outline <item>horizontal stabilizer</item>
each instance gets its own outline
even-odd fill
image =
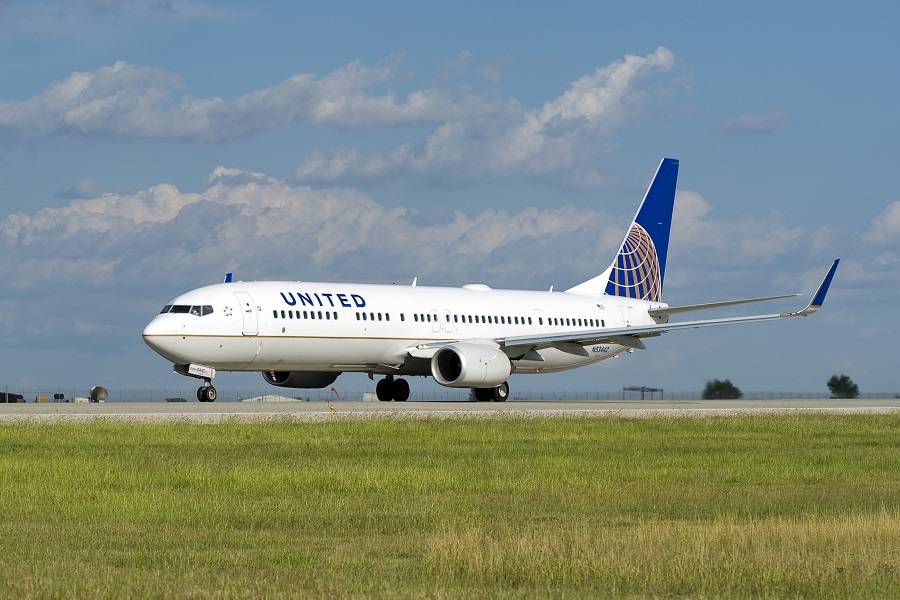
[[[739,305],[802,296],[798,293],[796,294],[790,294],[743,299],[688,305],[651,309],[647,312],[654,318],[664,317],[674,314],[727,307]]]

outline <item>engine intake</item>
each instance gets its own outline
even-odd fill
[[[293,371],[264,371],[262,374],[264,380],[269,384],[280,387],[293,388],[323,388],[334,382],[341,373],[337,372]]]
[[[478,388],[499,386],[507,380],[511,372],[511,364],[508,357],[497,347],[484,344],[461,342],[440,348],[433,356],[431,362],[432,375],[439,384],[449,387],[467,387]]]

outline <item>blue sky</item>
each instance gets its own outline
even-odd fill
[[[866,391],[899,390],[893,341],[900,331],[892,309],[900,298],[900,173],[894,164],[899,149],[897,8],[892,4],[767,4],[615,3],[458,3],[439,9],[418,3],[331,3],[311,9],[299,3],[206,3],[199,0],[109,0],[23,3],[0,0],[0,267],[7,292],[0,302],[0,384],[28,387],[104,383],[118,387],[148,387],[173,383],[166,364],[141,345],[139,329],[166,299],[234,270],[244,279],[268,278],[422,282],[454,285],[479,280],[497,287],[562,288],[592,276],[607,265],[661,155],[681,159],[680,190],[664,295],[671,304],[811,289],[835,255],[845,258],[825,313],[799,322],[670,335],[626,359],[561,375],[513,379],[519,389],[611,389],[639,383],[677,389],[698,389],[707,378],[728,376],[745,389],[819,390],[832,371],[848,372]],[[245,386],[256,380],[235,374],[219,385]]]

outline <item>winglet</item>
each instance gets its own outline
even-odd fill
[[[835,259],[831,267],[816,291],[808,306],[802,310],[795,313],[791,316],[806,316],[815,312],[821,308],[824,302],[826,295],[831,284],[840,260],[841,259]]]
[[[224,278],[224,283],[232,283],[233,279],[233,273],[231,272],[227,272]]]

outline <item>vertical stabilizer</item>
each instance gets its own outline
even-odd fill
[[[572,288],[568,292],[580,294],[598,295],[602,294],[655,301],[661,300],[679,163],[676,159],[663,158],[650,184],[634,219],[629,228],[612,264],[602,274]]]

